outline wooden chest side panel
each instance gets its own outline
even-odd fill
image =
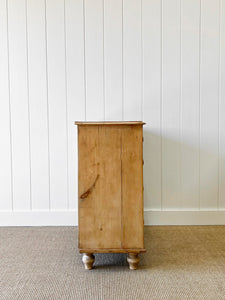
[[[90,126],[79,126],[78,141],[79,169],[78,173],[79,181],[78,187],[79,207],[79,248],[121,248],[121,159],[121,129],[116,126]]]
[[[122,132],[122,215],[123,237],[123,248],[144,248],[143,237],[143,144],[142,140],[143,134],[141,125],[136,125],[134,126],[124,126]]]

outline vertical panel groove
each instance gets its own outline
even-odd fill
[[[28,104],[27,106],[28,110],[28,133],[29,151],[29,173],[30,179],[29,177],[30,188],[29,186],[30,192],[30,210],[32,210],[32,173],[31,154],[31,133],[30,114],[30,93],[29,74],[29,61],[28,42],[28,24],[27,20],[28,16],[27,17],[28,12],[27,7],[27,1],[29,0],[25,0],[25,17],[26,35],[26,61],[27,67],[26,65],[27,71],[27,86]]]
[[[161,0],[161,16],[160,14],[161,22],[161,35],[160,39],[161,45],[161,51],[160,56],[161,54],[160,67],[160,109],[160,144],[161,170],[161,197],[160,202],[161,212],[163,209],[163,199],[164,195],[163,190],[163,163],[162,165],[163,157],[162,149],[163,139],[163,130],[162,126],[163,110],[163,1],[165,0]]]
[[[143,0],[141,0],[141,120],[143,120]]]
[[[163,165],[163,209],[175,209],[180,206],[180,126],[180,0],[163,1],[163,80],[163,106],[162,110],[163,144],[163,157],[162,161]]]
[[[144,186],[145,184],[144,195],[145,205],[150,209],[155,209],[159,210],[161,207],[161,58],[162,60],[161,51],[161,1],[155,0],[150,1],[148,0],[142,0],[142,43],[143,47],[142,51],[143,59],[143,112],[143,120],[147,123],[144,127],[144,158],[145,162],[144,167]]]
[[[48,0],[44,0],[45,18],[45,47],[46,51],[45,55],[46,59],[46,96],[47,104],[46,102],[47,112],[47,127],[48,147],[48,176],[49,194],[49,210],[51,210],[51,190],[50,181],[51,177],[50,168],[50,145],[49,126],[49,91],[48,72],[48,56],[47,49],[48,45],[47,34],[47,20],[46,1]]]
[[[225,59],[224,61],[225,45],[225,10],[224,1],[222,0],[220,2],[220,64],[219,85],[220,83],[219,90],[219,106],[220,104],[219,111],[219,116],[220,120],[219,129],[219,167],[220,171],[219,176],[219,210],[221,210],[225,209],[225,117],[224,119],[225,111],[225,93],[224,95],[225,87]]]
[[[9,57],[10,61],[11,101],[12,141],[13,186],[14,199],[14,210],[30,209],[30,173],[29,150],[29,130],[28,113],[27,66],[26,35],[26,21],[25,0],[20,2],[11,0],[8,3],[8,13],[9,35]]]
[[[141,116],[141,87],[142,89],[141,74],[142,70],[141,69],[141,1],[137,0],[124,0],[124,116],[125,120],[140,120]]]
[[[12,211],[14,210],[13,199],[14,199],[13,194],[13,168],[12,161],[13,163],[12,156],[12,133],[11,108],[11,91],[10,72],[10,68],[9,49],[9,31],[8,12],[8,0],[4,0],[6,1],[6,19],[7,43],[7,57],[8,75],[8,82],[9,108],[9,125],[10,143],[10,165],[11,171],[10,169],[11,175],[11,207]]]
[[[180,37],[181,41],[180,83],[181,106],[180,119],[180,128],[181,136],[180,140],[181,148],[181,161],[180,165],[181,173],[181,210],[190,209],[196,209],[199,204],[198,189],[199,183],[199,154],[198,152],[199,136],[198,132],[199,128],[198,124],[199,120],[199,82],[198,84],[199,76],[198,68],[199,60],[199,1],[191,0],[181,0],[181,33]]]
[[[120,1],[122,2],[122,120],[124,120],[124,0]]]
[[[104,45],[103,54],[104,58],[103,65],[104,65],[103,72],[103,90],[105,106],[105,120],[111,121],[112,120],[122,120],[122,51],[122,10],[121,6],[122,2],[121,0],[108,0],[104,2]]]
[[[221,172],[220,159],[220,154],[221,156],[220,149],[221,142],[220,139],[220,119],[221,97],[221,32],[222,14],[222,0],[220,0],[220,11],[219,30],[219,58],[218,73],[219,71],[218,78],[219,78],[218,83],[218,193],[217,206],[217,210],[221,209],[220,208],[220,176]]]
[[[202,0],[200,0],[200,6],[199,25],[199,143],[198,147],[199,151],[199,201],[198,208],[200,211],[201,207],[200,203],[201,193],[200,185],[201,181],[201,154],[200,150],[201,142],[201,59],[202,41]]]
[[[86,20],[85,13],[85,0],[83,0],[83,34],[84,54],[83,52],[84,58],[84,94],[85,110],[85,120],[87,120],[87,103],[86,90],[87,86],[86,77],[86,54],[85,56],[86,50],[86,28],[85,24]]]
[[[180,101],[179,105],[180,105],[179,109],[180,117],[180,133],[179,131],[180,138],[179,136],[180,142],[179,140],[180,150],[179,149],[180,155],[179,156],[180,164],[179,162],[180,168],[179,172],[180,174],[180,185],[179,183],[180,191],[179,190],[180,198],[180,206],[181,210],[183,207],[182,190],[182,144],[183,140],[182,135],[182,116],[183,118],[182,109],[182,0],[180,0]]]
[[[85,0],[85,10],[86,42],[86,49],[85,53],[86,57],[86,84],[87,118],[92,121],[97,120],[104,120],[103,77],[103,8],[103,4],[102,0]]]
[[[51,176],[50,180],[51,192],[51,209],[67,209],[67,194],[68,190],[67,181],[67,133],[65,91],[66,93],[65,80],[65,57],[64,22],[64,4],[63,0],[48,0],[46,9],[47,17],[47,40],[48,68],[49,98],[49,119],[50,141],[50,170]]]
[[[106,105],[105,100],[106,102],[105,95],[105,5],[104,0],[102,0],[102,18],[103,34],[102,40],[103,52],[103,71],[102,69],[103,73],[103,108],[104,116],[104,120],[106,120]]]
[[[67,54],[66,56],[67,51],[66,32],[66,16],[65,1],[67,0],[63,0],[64,8],[64,50],[65,68],[65,92],[66,114],[66,144],[67,154],[66,158],[67,170],[67,209],[69,209],[69,163],[68,159],[69,155],[68,150],[69,152],[68,145],[68,134],[69,136],[68,127],[68,88],[67,84],[68,82],[67,77],[68,79],[67,72]]]
[[[201,189],[200,196],[200,209],[210,209],[217,210],[218,191],[218,115],[218,91],[219,71],[218,67],[219,61],[219,33],[220,1],[218,0],[213,1],[209,0],[204,0],[202,3],[202,31],[201,60],[201,116],[200,114],[201,122],[201,142],[200,149],[201,153],[200,188]]]

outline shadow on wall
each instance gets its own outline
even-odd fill
[[[196,210],[200,209],[207,210],[213,210],[225,207],[225,202],[222,196],[224,186],[223,182],[225,178],[224,166],[222,166],[223,158],[218,152],[218,142],[215,137],[208,136],[204,141],[199,142],[199,135],[195,132],[189,132],[181,138],[179,130],[175,129],[168,130],[161,135],[159,129],[152,128],[149,126],[144,126],[144,199],[145,209],[161,210]]]

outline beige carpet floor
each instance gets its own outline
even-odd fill
[[[96,255],[95,269],[85,272],[77,246],[77,227],[42,227],[0,228],[0,299],[24,300],[45,299],[52,299],[56,300],[65,299],[113,299],[117,300],[122,299],[130,300],[135,299],[189,299],[193,300],[210,299],[225,299],[225,226],[157,226],[153,227],[145,227],[145,245],[147,253],[141,255],[140,270],[132,271],[128,269],[125,254],[100,254]]]

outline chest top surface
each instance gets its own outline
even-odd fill
[[[75,125],[142,125],[147,124],[141,121],[99,121],[101,122],[93,121],[77,121],[76,120]]]

